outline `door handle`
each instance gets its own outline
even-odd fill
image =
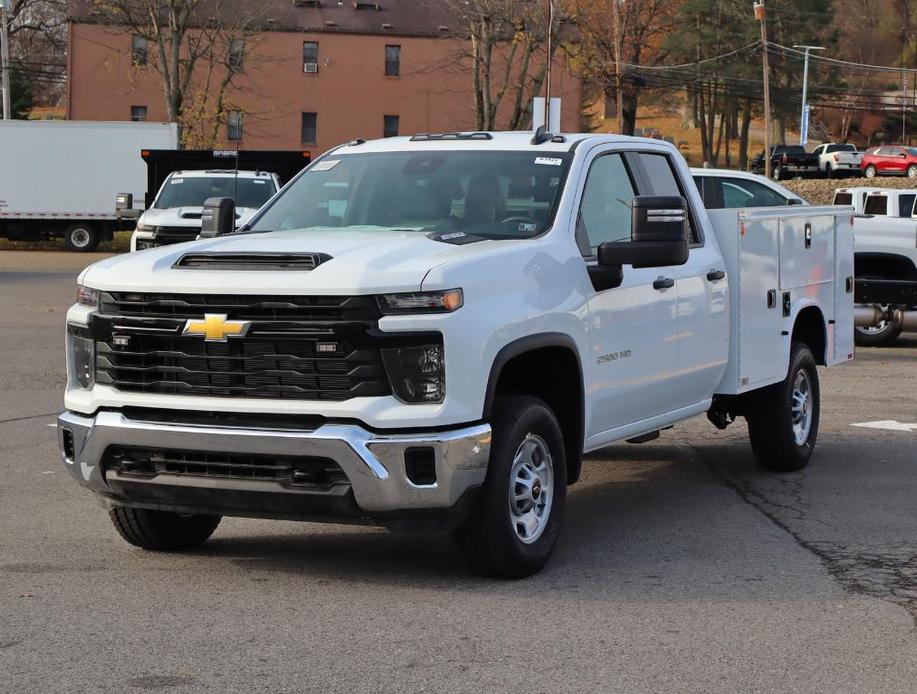
[[[708,272],[706,276],[707,280],[711,282],[722,280],[726,277],[725,271],[720,270],[713,270]]]
[[[659,290],[668,289],[674,287],[675,283],[675,280],[671,278],[666,278],[660,277],[653,282],[653,289]]]

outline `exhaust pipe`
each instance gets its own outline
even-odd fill
[[[886,318],[885,313],[878,305],[857,305],[854,309],[854,325],[857,327],[873,327],[877,325]]]
[[[917,330],[917,310],[898,309],[894,313],[894,320],[901,323],[904,330],[909,331]]]
[[[911,309],[897,309],[885,311],[879,305],[857,305],[854,309],[854,326],[865,328],[874,327],[885,320],[901,324],[904,330],[910,331],[917,330],[917,310]]]

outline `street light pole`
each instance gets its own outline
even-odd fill
[[[9,54],[7,18],[7,4],[8,0],[0,0],[0,84],[3,94],[2,102],[3,108],[3,120],[11,120],[11,102],[9,68]]]
[[[807,94],[807,87],[809,68],[809,62],[810,52],[814,50],[826,50],[822,47],[806,45],[794,45],[794,48],[801,49],[805,49],[802,100],[800,124],[800,145],[805,145],[807,142],[809,113],[808,109]]]
[[[755,17],[761,26],[761,37],[763,57],[763,77],[765,124],[765,149],[764,156],[765,176],[771,177],[771,114],[769,80],[768,45],[766,23],[766,13],[764,0],[758,0],[754,5]]]

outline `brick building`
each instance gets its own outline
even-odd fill
[[[455,36],[460,28],[439,3],[428,0],[382,0],[378,2],[323,0],[261,0],[264,30],[237,47],[242,69],[227,97],[232,105],[218,115],[204,117],[217,120],[215,145],[251,149],[311,149],[317,152],[356,137],[370,138],[427,131],[466,130],[475,126],[470,70],[460,64],[461,41]],[[133,35],[128,27],[114,25],[87,0],[72,0],[69,15],[69,33],[67,118],[78,120],[167,120],[161,77],[149,63],[154,46]],[[580,127],[581,82],[556,58],[553,94],[563,98],[563,127],[570,131]]]

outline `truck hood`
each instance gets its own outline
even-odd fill
[[[79,282],[97,289],[111,291],[138,291],[178,293],[299,294],[365,294],[396,291],[418,291],[425,276],[432,268],[451,261],[483,253],[496,244],[507,242],[482,241],[461,245],[454,245],[429,238],[421,232],[367,231],[343,231],[329,228],[306,231],[241,234],[177,244],[112,257],[96,263],[85,270]],[[330,258],[311,271],[283,270],[260,270],[180,269],[172,266],[187,253],[277,254],[308,253],[326,253]]]
[[[201,227],[202,206],[187,206],[185,207],[158,209],[153,207],[145,211],[139,220],[138,224],[157,227],[161,226],[178,227]],[[236,209],[237,219],[236,226],[241,226],[249,221],[258,209],[241,207]]]

